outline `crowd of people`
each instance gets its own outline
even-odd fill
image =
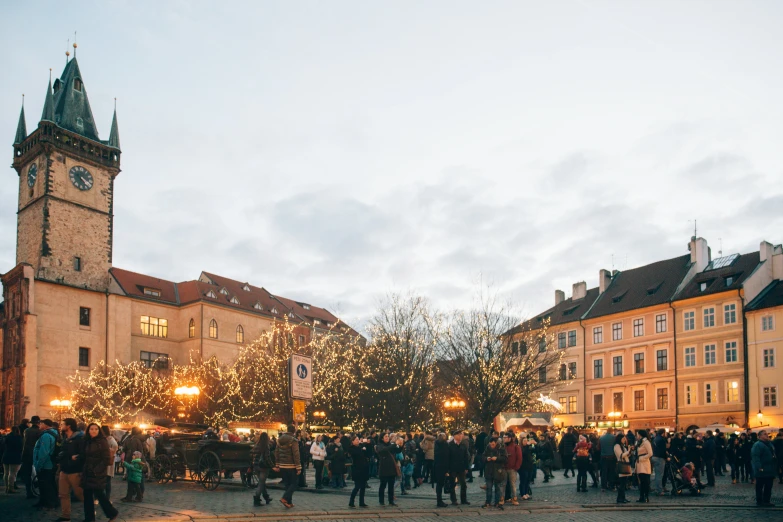
[[[588,476],[591,488],[616,492],[616,503],[628,503],[627,491],[638,490],[638,502],[647,504],[652,496],[689,492],[695,495],[715,484],[715,477],[730,474],[732,483],[755,483],[757,505],[769,508],[775,476],[783,485],[783,429],[771,440],[767,432],[681,432],[610,429],[603,431],[567,429],[556,431],[499,433],[488,428],[477,432],[435,430],[402,434],[391,430],[311,435],[292,426],[277,437],[264,432],[206,429],[202,438],[253,444],[251,469],[240,471],[254,473],[258,479],[252,502],[258,507],[272,502],[266,484],[272,473],[279,475],[285,490],[279,501],[287,508],[292,508],[294,491],[308,486],[305,470],[313,466],[316,489],[348,487],[346,481],[353,481],[348,507],[368,507],[366,496],[369,478],[379,478],[378,504],[396,506],[400,496],[425,485],[435,489],[437,507],[466,504],[468,483],[483,477],[484,508],[497,508],[531,499],[539,469],[545,483],[555,479],[554,468],[562,469],[564,477],[575,476],[577,492],[588,493]],[[60,422],[34,417],[0,435],[5,492],[12,495],[21,489],[17,485],[23,483],[28,498],[33,498],[32,480],[35,475],[40,491],[36,508],[60,511],[58,522],[71,520],[71,495],[84,502],[85,521],[95,521],[95,499],[110,520],[115,520],[119,512],[110,501],[112,477],[121,473],[128,484],[124,502],[141,502],[151,470],[161,432],[145,433],[137,426],[128,431],[111,431],[108,426],[86,425],[69,418]]]

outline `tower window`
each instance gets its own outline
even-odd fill
[[[75,78],[73,82],[73,86],[74,90],[81,92],[83,87],[83,84],[80,78]]]
[[[191,318],[189,324],[188,330],[189,334],[189,338],[191,338],[195,337],[195,323],[194,319]]]
[[[89,348],[80,347],[79,350],[79,366],[82,367],[89,367]]]
[[[90,309],[85,307],[80,307],[79,322],[80,326],[90,326]]]
[[[80,257],[74,257],[73,266],[74,271],[80,272],[82,268],[81,260]]]
[[[218,335],[218,326],[215,320],[213,318],[210,322],[209,327],[209,337],[213,339],[217,339]]]
[[[238,324],[236,331],[236,342],[239,343],[243,343],[244,341],[244,330],[242,326]]]

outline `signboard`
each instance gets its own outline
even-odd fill
[[[310,357],[301,355],[293,354],[289,360],[289,394],[292,399],[312,400],[312,366]]]
[[[305,422],[305,401],[303,400],[293,399],[293,408],[294,420],[297,422]]]

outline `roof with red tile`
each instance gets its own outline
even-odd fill
[[[175,304],[179,304],[179,299],[177,293],[177,287],[176,283],[146,275],[133,272],[117,268],[111,268],[110,272],[122,290],[128,295],[141,298]],[[151,296],[144,293],[145,288],[160,291],[160,297]]]

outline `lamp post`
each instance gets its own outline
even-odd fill
[[[71,401],[66,399],[60,400],[62,399],[55,399],[50,402],[50,406],[57,412],[58,421],[62,420],[62,413],[71,407]]]
[[[451,413],[455,417],[458,422],[461,421],[461,415],[465,408],[466,404],[464,400],[456,399],[449,399],[443,402],[443,406],[447,413]],[[444,417],[444,421],[448,422],[456,420],[450,416]]]
[[[621,418],[623,414],[620,412],[611,411],[607,415],[611,420],[612,424],[612,428],[615,428],[622,427],[622,422]]]
[[[181,407],[178,407],[178,417],[181,419],[185,419],[190,420],[190,409],[194,400],[198,398],[200,391],[197,386],[182,386],[176,388],[174,392],[175,395],[182,405]]]

